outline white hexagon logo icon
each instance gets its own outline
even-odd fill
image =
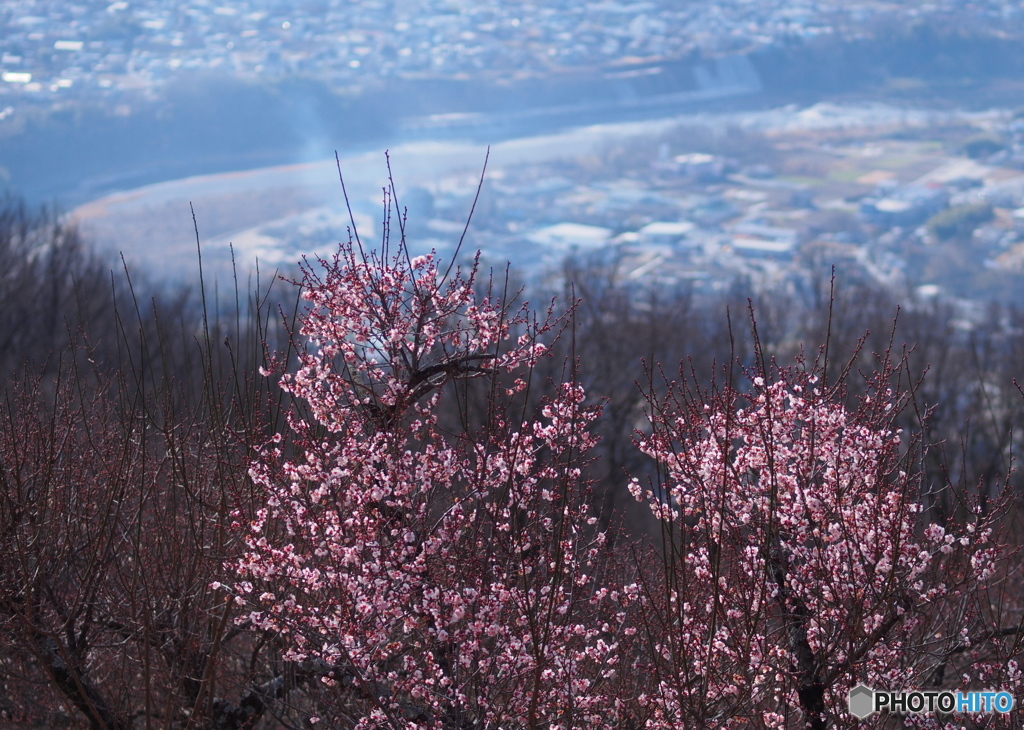
[[[857,685],[849,691],[848,698],[848,707],[850,713],[859,719],[863,719],[874,713],[873,690],[863,685]]]

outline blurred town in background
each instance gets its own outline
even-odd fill
[[[0,6],[2,64],[5,83],[0,96],[15,105],[25,102],[24,94],[36,94],[35,102],[82,98],[123,101],[127,92],[156,93],[182,71],[207,69],[253,80],[302,74],[339,86],[375,84],[390,77],[430,79],[464,75],[496,81],[619,65],[626,69],[639,62],[674,60],[721,54],[751,53],[800,40],[828,38],[836,42],[860,40],[914,26],[1008,39],[1024,31],[1024,11],[1017,3],[952,0],[892,3],[827,0],[722,0],[712,3],[671,1],[498,3],[475,0],[332,0],[168,3],[157,0],[54,2],[50,0],[5,0]]]
[[[1024,8],[1004,2],[697,2],[491,3],[476,1],[312,2],[61,2],[2,0],[0,4],[0,171],[8,188],[38,201],[58,200],[96,242],[164,274],[187,265],[196,241],[187,202],[194,201],[200,233],[214,261],[262,259],[268,266],[286,266],[302,255],[327,254],[354,224],[364,240],[381,237],[384,148],[392,148],[398,208],[408,210],[407,236],[413,250],[453,254],[473,205],[488,144],[492,155],[464,248],[500,270],[508,261],[525,277],[555,277],[566,257],[614,268],[623,282],[718,291],[736,286],[780,288],[797,295],[834,266],[840,274],[914,297],[1021,303],[1024,262],[1024,91]],[[331,156],[338,150],[356,218],[350,221]]]

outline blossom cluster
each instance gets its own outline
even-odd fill
[[[851,413],[838,402],[840,393],[822,389],[814,375],[792,369],[770,383],[755,374],[746,393],[731,390],[694,401],[667,397],[653,403],[652,433],[639,438],[638,447],[665,468],[662,489],[644,489],[636,479],[629,488],[666,526],[675,555],[667,586],[661,586],[663,638],[654,645],[660,669],[658,688],[643,699],[655,710],[654,727],[675,728],[711,716],[731,719],[739,727],[755,716],[764,727],[786,727],[787,708],[818,716],[808,726],[842,711],[848,689],[858,683],[879,687],[928,686],[948,640],[935,641],[935,633],[962,637],[979,628],[964,608],[991,576],[998,552],[992,542],[992,521],[976,514],[962,526],[931,524],[922,511],[921,491],[913,468],[911,447],[891,422],[892,409],[877,408],[868,395],[859,410]]]
[[[274,638],[290,661],[309,668],[337,701],[316,715],[340,727],[366,728],[793,727],[821,728],[845,721],[845,692],[856,683],[879,687],[936,686],[960,679],[1018,688],[1022,677],[995,639],[1010,635],[987,608],[985,595],[1003,565],[995,511],[966,510],[957,520],[936,521],[924,501],[914,443],[895,426],[901,398],[887,388],[885,367],[854,410],[841,387],[824,388],[814,368],[752,374],[745,392],[732,387],[693,396],[674,389],[648,395],[648,427],[636,441],[660,475],[645,488],[637,478],[628,483],[633,495],[650,506],[660,543],[613,548],[591,512],[587,471],[599,410],[571,377],[535,407],[526,405],[532,369],[547,350],[539,339],[554,328],[477,291],[476,270],[442,272],[433,256],[379,260],[347,246],[318,274],[306,269],[302,354],[295,374],[282,373],[281,386],[305,407],[290,414],[291,437],[276,436],[258,454],[249,473],[267,499],[251,520],[236,514],[247,552],[233,567],[240,624]],[[486,411],[455,424],[440,415],[450,382],[485,377]]]
[[[321,681],[346,693],[358,727],[509,727],[528,719],[545,726],[613,726],[615,710],[602,687],[616,676],[618,641],[632,603],[627,595],[593,590],[603,579],[600,557],[606,537],[594,529],[582,496],[581,465],[594,441],[587,429],[597,414],[578,385],[566,384],[542,407],[539,416],[514,425],[500,412],[491,413],[480,432],[453,434],[441,428],[435,411],[443,379],[530,366],[542,352],[535,329],[511,336],[526,320],[510,316],[490,299],[475,299],[471,278],[442,278],[432,256],[384,265],[358,260],[350,248],[331,264],[322,283],[307,277],[306,297],[313,305],[301,328],[315,350],[304,355],[297,375],[283,378],[283,388],[308,404],[312,419],[291,417],[301,455],[290,459],[275,442],[267,446],[251,469],[251,478],[266,491],[267,502],[246,530],[247,553],[238,566],[237,600],[247,608],[241,622],[284,640],[290,661],[315,660],[330,668]],[[526,387],[520,378],[510,390]]]

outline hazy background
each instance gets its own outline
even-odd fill
[[[1019,301],[1024,252],[1024,125],[1016,111],[1024,102],[1024,14],[1019,3],[997,2],[682,2],[498,3],[469,0],[382,2],[219,2],[2,0],[0,8],[0,176],[7,189],[34,203],[57,202],[94,242],[170,279],[189,270],[195,240],[189,202],[211,261],[228,262],[231,243],[240,259],[286,265],[305,253],[329,251],[349,226],[332,155],[341,156],[361,235],[379,238],[386,149],[391,151],[401,207],[408,207],[413,249],[450,251],[466,220],[488,144],[493,153],[469,243],[497,266],[510,259],[527,275],[542,277],[568,255],[610,259],[635,283],[720,289],[736,282],[800,292],[827,267],[918,297]]]

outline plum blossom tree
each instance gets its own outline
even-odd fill
[[[920,414],[910,361],[883,354],[874,374],[854,383],[851,366],[766,367],[754,334],[755,364],[741,383],[701,389],[690,371],[680,384],[624,396],[620,372],[649,340],[680,336],[679,320],[700,320],[674,303],[674,324],[651,302],[647,330],[620,298],[574,321],[573,357],[561,378],[544,384],[536,366],[557,372],[559,359],[548,354],[563,320],[512,307],[478,281],[477,268],[446,270],[432,256],[364,255],[357,242],[304,271],[308,308],[293,339],[301,354],[296,372],[286,359],[271,366],[291,400],[254,373],[267,350],[269,291],[258,287],[248,316],[236,309],[233,328],[205,318],[191,365],[164,358],[180,338],[142,315],[133,297],[138,335],[128,332],[119,312],[113,348],[126,358],[109,377],[93,345],[56,355],[50,369],[9,379],[0,406],[0,725],[111,728],[171,727],[234,730],[296,726],[295,718],[335,728],[631,728],[850,727],[844,699],[850,686],[1020,690],[1021,592],[1019,569],[1005,543],[1011,523],[992,494],[1011,439],[1009,408],[990,419],[978,487],[969,489],[966,463],[980,442],[964,439],[955,487],[938,468],[937,430]],[[573,359],[580,353],[603,373],[587,382],[609,399],[611,435],[634,425],[644,402],[649,420],[637,436],[640,457],[611,456],[603,479],[639,464],[657,477],[630,487],[660,538],[650,545],[605,532],[614,519],[591,493],[597,408],[583,391]],[[1020,711],[1010,716],[874,717],[864,727],[1022,727]],[[966,382],[965,402],[1004,400],[980,378],[942,381],[940,392]],[[288,429],[275,418],[283,402],[293,408]]]
[[[846,712],[846,692],[859,683],[882,689],[966,687],[1020,690],[1021,677],[1016,660],[1020,616],[999,616],[1008,606],[1000,592],[998,521],[994,510],[983,513],[962,493],[959,514],[943,523],[934,520],[928,508],[939,487],[926,481],[919,465],[925,446],[896,427],[898,415],[912,400],[913,388],[900,383],[902,364],[885,354],[855,407],[846,408],[848,370],[830,387],[820,380],[822,367],[754,368],[742,389],[731,382],[703,391],[673,382],[664,395],[648,394],[650,426],[637,445],[659,463],[660,479],[645,488],[635,479],[630,486],[637,499],[648,502],[662,527],[658,566],[643,582],[649,603],[643,619],[654,685],[638,700],[653,713],[647,727],[843,727],[853,720]],[[907,725],[954,727],[924,716],[906,719]]]
[[[524,308],[515,311],[488,295],[477,295],[477,268],[442,271],[433,255],[409,258],[403,248],[392,256],[362,253],[357,243],[349,243],[330,261],[304,267],[304,296],[309,304],[299,331],[306,344],[297,373],[282,375],[281,386],[308,409],[290,416],[295,454],[285,454],[278,437],[262,450],[250,473],[265,491],[266,503],[248,524],[239,510],[235,526],[245,532],[248,548],[230,590],[245,608],[242,623],[286,645],[286,655],[306,676],[315,675],[336,701],[321,705],[315,718],[337,728],[616,727],[626,705],[617,692],[618,641],[626,632],[631,603],[625,593],[600,588],[614,583],[615,562],[601,551],[606,538],[588,512],[583,468],[593,441],[587,430],[597,413],[572,379],[560,385],[535,419],[514,405],[530,386],[529,370],[546,351],[539,339],[559,326],[556,317],[538,321]],[[441,427],[435,410],[443,388],[452,379],[487,377],[490,393],[486,414],[457,431]]]
[[[635,478],[628,489],[651,508],[660,541],[611,547],[590,502],[591,428],[601,409],[589,403],[571,368],[535,411],[528,405],[534,369],[563,322],[549,309],[543,319],[479,282],[478,265],[442,268],[434,254],[412,258],[403,243],[389,253],[386,234],[381,253],[365,253],[357,237],[330,259],[304,264],[298,370],[268,369],[294,401],[287,434],[278,434],[260,449],[249,472],[266,503],[235,509],[233,527],[247,546],[225,588],[242,608],[236,623],[280,647],[292,667],[290,683],[306,683],[313,722],[347,728],[809,728],[847,725],[846,694],[852,686],[1019,689],[1019,618],[1005,599],[1007,553],[1000,538],[1001,510],[927,478],[922,466],[929,445],[899,428],[901,415],[916,404],[906,362],[885,354],[854,397],[850,392],[851,366],[827,386],[825,362],[768,368],[755,338],[756,364],[745,381],[699,389],[694,378],[646,393],[648,422],[636,443],[658,471],[646,488]],[[474,379],[488,392],[480,413],[453,383]],[[457,425],[440,417],[442,399],[454,400]],[[902,724],[939,727],[942,719],[915,716]]]

